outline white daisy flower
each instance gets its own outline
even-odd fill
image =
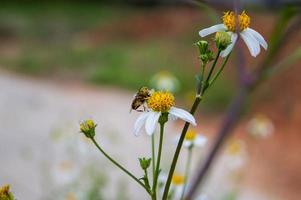
[[[193,129],[189,129],[186,134],[184,139],[183,146],[187,148],[194,147],[204,147],[207,143],[207,139],[204,135],[200,134],[199,134]],[[177,136],[175,142],[176,140],[176,144],[177,144],[180,138],[180,136]]]
[[[232,42],[226,49],[221,52],[221,57],[226,57],[232,50],[238,38],[238,36],[236,32],[236,27],[237,23],[239,25],[238,30],[239,28],[239,36],[243,39],[247,46],[252,56],[255,57],[260,53],[260,46],[261,46],[266,50],[268,47],[268,45],[263,37],[263,36],[253,29],[249,28],[250,22],[250,18],[246,13],[244,10],[240,15],[236,16],[234,12],[231,11],[225,12],[223,18],[222,16],[223,24],[218,24],[204,29],[198,32],[201,37],[204,37],[210,34],[220,31],[226,31],[231,37],[231,42]],[[238,23],[237,21],[238,18]]]
[[[154,132],[156,128],[159,119],[162,113],[168,113],[169,120],[170,119],[174,119],[172,120],[179,118],[196,126],[196,122],[194,117],[188,112],[182,109],[174,107],[175,102],[174,100],[174,96],[170,92],[162,91],[155,91],[157,92],[153,92],[147,101],[147,105],[148,109],[139,116],[135,123],[134,128],[134,133],[137,137],[144,124],[147,135],[152,135]]]
[[[67,160],[63,160],[61,161],[55,165],[52,171],[52,174],[55,182],[59,185],[66,185],[71,183],[79,176],[80,170],[72,161]]]
[[[241,169],[245,164],[247,161],[247,155],[245,143],[241,140],[237,139],[231,139],[233,140],[229,141],[226,147],[225,156],[225,163],[229,170],[233,171]]]
[[[179,91],[178,90],[180,86],[180,83],[178,79],[171,73],[167,71],[160,71],[151,78],[150,82],[151,86],[152,84],[156,89],[161,90],[173,92]]]
[[[172,178],[169,193],[169,199],[175,200],[179,200],[181,197],[184,187],[185,182],[185,178],[184,176],[180,174],[174,173],[173,177]],[[165,186],[168,176],[165,174],[160,174],[159,177],[158,182],[159,189],[159,193],[162,197],[164,190]]]
[[[274,131],[274,127],[273,123],[269,118],[264,115],[259,114],[257,115],[248,122],[247,128],[248,132],[253,136],[257,138],[266,138],[270,136]]]

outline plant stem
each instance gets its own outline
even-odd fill
[[[212,65],[206,80],[205,83],[205,84],[204,88],[205,86],[204,90],[206,90],[208,87],[209,81],[214,70],[216,65],[221,52],[221,50],[218,50],[217,54]]]
[[[152,142],[151,140],[152,144],[152,170],[153,180],[154,182],[155,172],[155,136],[153,133],[152,138]]]
[[[193,146],[190,146],[188,149],[188,154],[187,161],[185,169],[184,184],[183,190],[181,196],[181,198],[179,199],[183,200],[185,192],[187,185],[189,173],[191,164],[192,156],[192,152]]]
[[[232,53],[230,53],[223,62],[221,68],[219,70],[209,82],[208,89],[212,84],[213,86],[213,84],[219,76],[223,70],[231,54]]]
[[[153,192],[152,196],[153,194],[153,199],[155,200],[157,197],[157,184],[158,178],[160,171],[160,165],[161,157],[163,142],[164,128],[165,122],[160,122],[160,135],[159,144],[157,160],[156,166],[155,175],[153,183]]]
[[[145,187],[149,189],[150,189],[150,185],[149,182],[147,169],[144,169],[145,177],[144,176],[145,180]]]
[[[188,130],[190,124],[187,122],[186,122],[182,130],[182,132],[175,152],[174,155],[171,166],[169,171],[168,178],[165,185],[163,196],[162,200],[167,200],[169,190],[171,182],[172,177],[175,170],[175,169],[178,159],[181,149],[186,133]],[[193,116],[199,104],[202,100],[205,92],[208,88],[208,81],[209,81],[212,74],[217,63],[217,61],[220,55],[221,51],[219,50],[212,65],[209,73],[204,85],[202,85],[201,92],[201,94],[197,94],[196,98],[195,99],[190,112]],[[228,60],[228,56],[226,60],[223,64],[225,66]]]
[[[99,145],[94,138],[90,138],[94,144],[103,155],[108,159],[115,165],[124,172],[128,175],[140,185],[151,195],[151,193],[141,181],[135,176],[121,165],[106,153]]]
[[[198,185],[204,180],[205,176],[214,160],[217,153],[220,148],[225,140],[229,135],[234,126],[237,122],[239,115],[242,111],[243,110],[243,106],[247,98],[250,88],[245,86],[242,86],[239,90],[238,94],[237,95],[232,102],[228,110],[227,115],[226,115],[221,128],[215,140],[214,139],[215,142],[210,150],[208,155],[205,160],[206,161],[202,161],[203,166],[201,166],[201,167],[195,176],[195,179],[192,184],[188,192],[186,199],[188,200],[192,199],[193,195],[196,193]]]
[[[165,186],[162,200],[166,200],[167,199],[170,186],[172,177],[175,170],[175,169],[180,152],[185,136],[190,124],[191,123],[186,122],[183,129],[177,146],[172,162],[169,172],[167,181]],[[190,112],[193,115],[195,113],[198,106],[202,99],[201,96],[196,96],[196,97]]]

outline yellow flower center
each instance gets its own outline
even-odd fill
[[[149,99],[147,100],[147,104],[149,108],[150,108],[154,111],[159,112],[168,112],[173,105],[174,107],[175,102],[173,94],[172,94],[169,92],[161,91],[157,91],[159,92],[153,92]]]
[[[185,180],[184,176],[176,174],[174,174],[172,178],[172,181],[171,181],[173,185],[183,185]]]
[[[196,131],[189,129],[191,130],[188,130],[185,136],[185,140],[193,141],[196,137],[197,135]]]
[[[247,28],[249,27],[250,23],[250,18],[246,13],[244,10],[240,15],[236,16],[234,12],[232,11],[227,11],[229,12],[225,12],[222,18],[223,22],[223,23],[227,28],[229,31],[234,32],[236,31],[236,27],[237,23],[239,26],[239,30],[242,31]]]

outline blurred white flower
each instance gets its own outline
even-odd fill
[[[176,200],[180,200],[182,193],[184,188],[185,178],[183,175],[176,173],[175,172],[172,178],[169,193],[169,199]],[[159,193],[162,197],[164,190],[164,189],[168,176],[165,174],[160,174],[158,179]]]
[[[156,74],[151,78],[150,83],[151,86],[158,90],[161,90],[173,92],[173,93],[178,91],[179,89],[180,83],[179,81],[174,75],[167,71],[161,71]]]
[[[208,196],[205,194],[201,194],[195,199],[198,200],[209,200]]]
[[[199,134],[193,129],[189,129],[186,134],[184,140],[183,145],[185,148],[198,147],[204,147],[207,143],[207,139],[204,135],[200,134]],[[176,144],[177,144],[180,138],[180,135],[178,135],[175,140]]]
[[[269,118],[264,115],[260,114],[258,114],[250,120],[247,126],[247,131],[253,136],[257,138],[266,138],[272,134],[274,130],[274,126],[272,122]]]
[[[54,165],[52,172],[55,183],[59,185],[66,185],[72,183],[79,175],[80,171],[79,169],[72,161],[68,160],[62,160],[60,161]]]
[[[237,139],[233,139],[227,143],[225,151],[225,165],[231,170],[238,170],[242,168],[245,164],[247,159],[246,147],[244,142],[241,140]]]

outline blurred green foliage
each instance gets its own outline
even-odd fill
[[[145,14],[143,8],[121,6],[110,6],[97,3],[75,3],[69,4],[56,2],[51,4],[47,3],[33,4],[3,4],[0,8],[0,38],[7,47],[3,47],[0,56],[0,63],[1,67],[18,72],[47,77],[79,79],[98,84],[107,84],[120,86],[135,90],[143,85],[148,85],[149,81],[154,74],[163,70],[168,70],[178,78],[181,84],[181,89],[179,93],[183,96],[187,96],[195,86],[194,75],[197,71],[196,61],[197,51],[192,44],[199,38],[189,29],[185,34],[173,36],[159,36],[142,39],[128,38],[119,27],[124,19]],[[228,102],[233,90],[233,84],[226,78],[222,78],[215,86],[205,102],[204,107],[215,110],[220,108]]]

